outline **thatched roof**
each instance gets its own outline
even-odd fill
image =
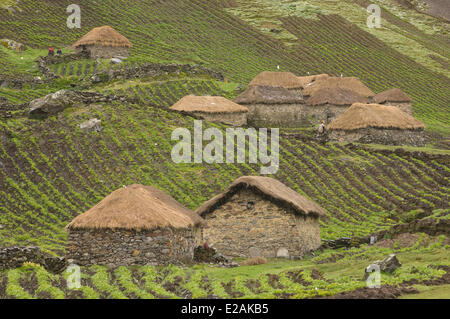
[[[397,88],[395,88],[379,93],[374,96],[374,102],[380,104],[387,102],[400,102],[411,103],[412,99],[405,93],[401,90]]]
[[[307,104],[315,106],[318,105],[332,104],[335,105],[347,105],[349,106],[356,102],[367,103],[369,102],[369,98],[363,96],[352,90],[336,87],[326,88],[324,87],[314,92],[311,97],[307,100]]]
[[[299,76],[298,78],[301,83],[302,87],[302,89],[305,88],[310,85],[314,82],[318,80],[323,79],[329,77],[329,75],[327,74],[319,74],[317,75],[303,76]]]
[[[350,90],[355,92],[362,96],[367,97],[373,97],[375,94],[365,85],[361,82],[359,78],[355,77],[324,77],[317,80],[303,90],[303,96],[311,96],[320,89],[325,88],[338,88]]]
[[[355,103],[350,107],[340,116],[329,124],[328,129],[331,130],[356,130],[370,127],[388,129],[415,130],[419,130],[424,129],[425,124],[404,112],[395,106],[391,106],[375,104],[369,104]]]
[[[244,106],[239,105],[223,97],[217,96],[196,96],[191,95],[183,97],[169,109],[173,110],[186,113],[196,112],[209,113],[244,113],[248,112],[248,108]]]
[[[287,89],[301,89],[303,86],[304,80],[299,79],[296,75],[290,72],[275,72],[265,71],[258,74],[249,84],[249,86],[268,86],[283,87]]]
[[[302,196],[298,193],[277,180],[269,177],[253,176],[244,176],[237,179],[223,192],[217,195],[206,202],[195,211],[199,215],[203,216],[214,211],[240,190],[244,188],[250,189],[260,194],[269,200],[281,205],[282,205],[292,208],[295,212],[306,215],[310,214],[322,217],[326,215],[326,211],[314,202]]]
[[[85,45],[98,45],[102,46],[123,47],[132,47],[132,43],[124,36],[117,32],[116,30],[109,26],[101,26],[103,27],[98,27],[91,30],[74,44],[73,43],[73,47],[77,47]]]
[[[303,98],[294,92],[282,87],[262,86],[249,86],[246,91],[245,91],[234,99],[232,100],[236,103],[245,105],[246,104],[293,104],[304,103]]]
[[[176,228],[187,228],[196,225],[202,225],[204,222],[199,216],[192,211],[184,207],[169,195],[153,187],[136,184],[127,187],[121,188],[113,192],[89,210],[73,219],[66,227],[66,229],[121,229],[146,230],[169,227]]]

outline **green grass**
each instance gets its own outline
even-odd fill
[[[410,294],[404,295],[399,297],[399,299],[450,299],[450,284],[444,284],[446,285],[436,286],[413,285],[412,287],[418,289],[420,293],[416,294]]]

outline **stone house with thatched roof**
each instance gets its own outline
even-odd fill
[[[319,218],[326,216],[325,210],[312,201],[302,196],[282,183],[269,177],[249,176],[243,176],[234,181],[225,191],[210,199],[197,209],[196,213],[203,217],[208,223],[208,227],[204,229],[204,240],[229,257],[253,257],[257,256],[266,257],[276,257],[280,251],[288,252],[291,257],[301,257],[306,253],[319,248],[321,244],[319,224]]]
[[[232,101],[248,108],[248,124],[255,127],[295,127],[300,125],[304,121],[303,114],[303,107],[304,101],[302,97],[296,93],[289,90],[283,87],[263,86],[250,86]]]
[[[182,262],[192,262],[194,255],[194,248],[202,243],[202,228],[205,222],[197,214],[184,207],[169,195],[153,187],[135,184],[115,191],[109,195],[89,210],[73,219],[66,227],[68,233],[68,246],[66,252],[66,258],[81,266],[87,266],[95,264],[106,265],[113,267],[123,265],[155,265]]]
[[[170,108],[171,110],[192,116],[201,119],[212,122],[218,122],[235,126],[242,126],[247,124],[247,118],[248,108],[237,104],[223,97],[217,96],[196,96],[190,95],[182,98]]]
[[[361,103],[369,103],[369,98],[359,94],[358,92],[351,89],[338,87],[322,87],[317,90],[313,91],[311,96],[309,96],[305,102],[306,113],[312,118],[314,123],[319,122],[323,120],[329,123],[344,112],[354,103],[360,102]]]
[[[111,58],[119,56],[122,57],[128,57],[130,48],[132,47],[132,43],[127,38],[116,31],[116,30],[109,26],[101,26],[93,29],[72,45],[77,53],[84,51],[88,51],[91,58]]]
[[[328,136],[330,140],[342,142],[353,142],[398,145],[403,145],[407,144],[417,146],[424,146],[425,142],[424,131],[425,125],[420,121],[395,106],[355,103],[349,108],[339,117],[330,124],[327,128],[329,132]]]
[[[393,88],[382,92],[375,95],[373,99],[375,103],[379,104],[397,106],[403,111],[407,113],[412,116],[414,115],[413,108],[413,100],[405,93],[401,90],[397,88]]]
[[[361,82],[359,78],[355,77],[321,77],[309,85],[305,87],[302,92],[305,99],[312,96],[319,90],[323,89],[327,89],[338,88],[348,90],[367,98],[371,98],[375,96],[375,93],[370,90],[365,84]]]

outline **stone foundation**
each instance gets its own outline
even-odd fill
[[[194,258],[194,248],[202,242],[202,233],[200,228],[174,230],[169,228],[165,229],[145,231],[115,230],[104,229],[96,230],[71,230],[68,239],[68,246],[66,252],[66,260],[72,259],[74,263],[80,266],[88,266],[96,264],[114,267],[125,265],[163,265],[171,263],[177,263],[192,262]]]
[[[90,53],[90,57],[95,59],[98,58],[102,58],[106,59],[111,58],[117,56],[122,56],[127,57],[130,55],[129,50],[129,48],[125,47],[114,47],[110,46],[92,45],[87,45],[89,46],[85,46],[87,51]],[[76,53],[81,53],[83,48],[81,46],[76,48]]]
[[[291,257],[300,257],[311,250],[317,249],[321,246],[319,223],[316,217],[305,217],[286,210],[286,209],[275,204],[253,191],[244,189],[237,192],[224,204],[214,211],[203,216],[207,222],[208,227],[204,229],[204,240],[226,256],[235,257],[252,257],[256,255],[263,257],[276,257],[277,251],[281,248],[286,248]]]
[[[355,142],[373,144],[398,145],[402,145],[425,146],[426,142],[423,130],[406,130],[386,129],[367,128],[363,129],[350,131],[337,130],[329,131],[329,139],[333,141],[344,142]]]
[[[202,119],[206,121],[213,122],[218,122],[231,125],[234,126],[242,126],[247,124],[247,113],[214,113],[196,112],[191,113],[193,114],[189,114],[197,118]]]
[[[279,104],[275,105],[263,104],[253,104],[251,105],[244,105],[249,108],[248,119],[248,125],[256,127],[290,127],[315,126],[323,120],[329,122],[342,114],[350,105],[341,106],[333,105],[324,105],[314,106],[303,104]]]

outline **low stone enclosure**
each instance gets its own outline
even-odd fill
[[[420,121],[402,111],[398,107],[384,105],[355,103],[328,126],[328,137],[330,141],[345,142],[351,142],[370,143],[392,145],[402,145],[425,146],[426,142],[424,131],[425,125]]]
[[[11,269],[20,267],[27,262],[41,265],[47,270],[55,273],[59,273],[63,271],[66,267],[66,261],[64,257],[56,257],[49,254],[41,251],[39,247],[33,246],[27,247],[17,246],[13,246],[15,247],[0,248],[0,271],[6,269]]]
[[[245,107],[237,104],[223,97],[213,96],[191,96],[186,96],[181,99],[170,108],[173,111],[192,116],[196,118],[212,122],[218,122],[235,126],[242,126],[247,124],[247,117],[248,109]]]
[[[66,228],[69,232],[66,257],[69,262],[82,266],[97,264],[113,267],[124,265],[158,265],[171,263],[176,264],[194,261],[194,249],[202,243],[202,229],[204,222],[202,218],[180,204],[167,194],[150,186],[132,185],[115,191],[85,213],[76,217]]]
[[[204,240],[228,257],[277,257],[282,251],[284,256],[288,255],[292,258],[299,258],[312,250],[318,249],[321,245],[319,222],[319,217],[323,217],[327,214],[320,206],[300,195],[277,180],[267,177],[248,176],[237,179],[222,193],[214,197],[198,208],[196,212],[206,220],[208,225],[204,230]]]

